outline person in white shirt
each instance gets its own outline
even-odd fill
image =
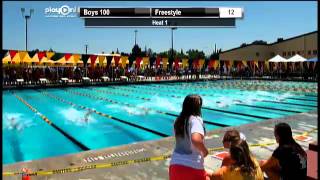
[[[208,151],[205,145],[204,141],[205,133],[205,129],[203,121],[201,117],[202,98],[198,95],[189,95],[184,99],[182,111],[176,120],[174,124],[174,130],[176,142],[175,148],[170,162],[169,173],[170,180],[186,180],[191,179],[204,180],[209,178],[204,168],[204,158],[208,155]]]

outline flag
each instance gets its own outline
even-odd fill
[[[120,59],[120,56],[114,56],[115,66],[117,67],[119,63]]]
[[[167,68],[168,58],[162,58],[163,66],[164,70],[165,69]]]
[[[128,56],[121,56],[121,63],[123,68],[125,68],[127,63],[129,63]]]
[[[186,58],[182,59],[182,64],[183,68],[186,68],[188,65],[188,60],[189,59]]]
[[[100,68],[102,65],[103,67],[103,63],[106,57],[104,56],[99,55],[98,58]]]
[[[160,65],[161,59],[161,57],[159,56],[157,56],[156,61],[156,68]]]
[[[135,63],[136,67],[137,68],[139,69],[140,68],[140,64],[142,60],[142,57],[136,57],[136,65]]]
[[[267,70],[269,70],[269,62],[267,61],[265,61],[265,65]]]
[[[245,67],[249,66],[247,65],[247,61],[243,60],[242,63]]]

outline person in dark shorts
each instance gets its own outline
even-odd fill
[[[272,155],[268,160],[260,162],[261,169],[268,175],[269,179],[293,180],[294,179],[301,180],[305,180],[307,177],[307,154],[299,144],[293,139],[292,134],[291,127],[286,123],[280,123],[275,126],[274,131],[274,135],[279,146],[275,150]]]

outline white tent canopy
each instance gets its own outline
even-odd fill
[[[276,55],[276,56],[268,60],[270,62],[288,62],[287,59],[286,59],[279,55]]]
[[[306,58],[303,57],[297,54],[296,55],[290,58],[289,58],[287,62],[302,62],[306,61]]]

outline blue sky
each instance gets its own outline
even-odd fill
[[[87,2],[58,1],[52,2],[23,2],[5,1],[3,5],[3,49],[10,49],[25,50],[25,24],[21,14],[20,9],[24,7],[28,9],[32,8],[36,10],[29,22],[28,49],[35,49],[46,50],[50,48],[58,52],[81,53],[85,52],[84,44],[89,44],[88,53],[94,53],[109,52],[114,51],[118,48],[122,52],[130,52],[134,42],[134,30],[138,29],[137,41],[142,49],[146,46],[156,52],[168,50],[171,46],[171,29],[162,28],[85,28],[83,19],[77,18],[51,18],[45,17],[44,9],[48,7],[60,7],[63,5],[82,7],[145,7],[169,6],[176,7],[182,6],[195,7],[240,7],[244,8],[244,18],[236,20],[236,28],[180,28],[175,31],[174,48],[180,50],[196,49],[203,50],[207,55],[212,52],[214,45],[225,50],[237,47],[243,43],[250,43],[255,40],[264,40],[269,43],[275,41],[279,37],[287,38],[317,30],[317,1],[283,2],[276,1],[262,2],[194,2],[190,1],[184,2],[155,2],[140,1],[136,2],[131,1]]]

